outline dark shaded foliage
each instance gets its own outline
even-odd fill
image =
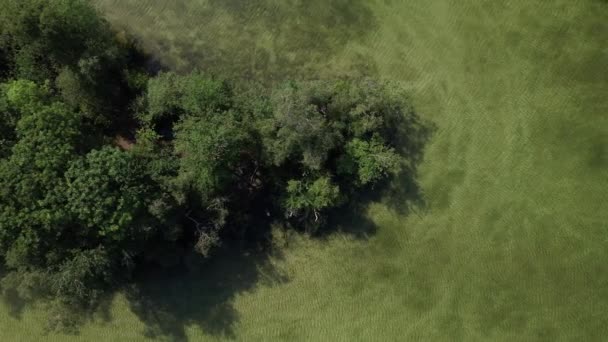
[[[132,310],[146,325],[145,334],[149,337],[168,337],[172,340],[186,340],[185,327],[193,325],[200,327],[205,333],[227,337],[234,337],[234,325],[238,320],[238,314],[232,306],[232,301],[238,294],[252,289],[257,283],[262,282],[270,286],[288,281],[287,277],[268,263],[269,253],[246,249],[228,243],[216,251],[212,259],[201,259],[194,255],[190,255],[185,263],[180,266],[171,268],[148,268],[136,275],[136,281],[128,286],[126,292]]]
[[[31,80],[40,83],[49,82],[65,103],[81,111],[87,119],[97,126],[113,132],[128,124],[131,120],[128,109],[131,98],[139,94],[142,85],[147,79],[145,72],[145,58],[134,40],[113,32],[108,24],[86,0],[38,0],[16,1],[1,0],[0,5],[0,59],[1,65],[0,76]]]
[[[363,78],[288,82],[269,89],[252,81],[235,84],[197,71],[184,75],[167,72],[154,75],[134,39],[115,33],[85,0],[64,0],[11,2],[0,0],[0,62],[4,61],[0,75],[0,139],[0,259],[2,266],[1,291],[17,317],[26,302],[39,301],[48,304],[52,312],[49,326],[72,330],[110,302],[112,290],[125,287],[134,312],[148,324],[148,335],[185,339],[184,325],[197,323],[207,332],[231,337],[233,324],[238,318],[230,300],[260,281],[282,282],[287,280],[269,265],[274,225],[323,237],[339,229],[364,239],[376,229],[362,214],[368,201],[401,188],[408,192],[404,210],[419,197],[414,174],[430,130],[417,116],[399,84]],[[342,11],[354,21],[362,19],[348,8]],[[178,291],[182,296],[160,296],[158,291]],[[392,179],[402,184],[391,189]],[[130,143],[115,142],[126,137]]]

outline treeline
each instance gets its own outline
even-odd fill
[[[0,0],[0,225],[0,259],[6,271],[0,285],[4,294],[25,299],[48,298],[55,306],[55,325],[70,322],[73,307],[94,307],[105,291],[126,281],[135,270],[151,263],[170,265],[185,251],[194,250],[205,256],[213,252],[213,248],[226,239],[252,241],[267,238],[269,223],[278,221],[287,229],[305,230],[313,234],[323,231],[330,212],[349,203],[353,197],[411,165],[411,158],[402,147],[409,134],[420,128],[402,90],[394,84],[372,80],[292,81],[270,89],[241,82],[230,82],[198,72],[181,76],[170,72],[152,74],[146,57],[130,37],[114,31],[85,0]]]

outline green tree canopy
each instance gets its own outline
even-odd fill
[[[143,122],[156,128],[160,125],[169,126],[183,116],[204,116],[209,113],[225,111],[232,106],[232,90],[226,82],[206,77],[203,73],[196,71],[190,74],[183,76],[170,72],[161,74],[149,80],[145,101],[146,99],[147,105],[140,117]]]
[[[13,266],[33,264],[37,265],[45,263],[45,255],[52,250],[54,241],[69,224],[69,214],[66,209],[64,192],[65,186],[63,175],[71,160],[77,152],[80,133],[80,116],[60,103],[45,101],[43,89],[28,81],[17,81],[8,86],[7,95],[9,103],[19,112],[20,118],[16,125],[16,144],[12,147],[10,157],[0,161],[0,208],[0,255],[7,255],[7,262]]]
[[[275,183],[283,187],[277,190],[285,200],[279,202],[287,217],[299,218],[304,224],[323,221],[318,218],[322,213],[343,203],[338,198],[347,199],[353,193],[364,187],[370,186],[399,172],[402,166],[410,163],[409,158],[399,147],[399,131],[414,115],[398,85],[364,79],[358,80],[291,82],[275,89],[269,99],[269,105],[256,113],[257,126],[264,146],[264,154],[274,173]],[[328,187],[327,192],[316,191],[320,183]],[[311,222],[311,211],[315,217]],[[321,207],[314,204],[323,203]]]
[[[98,16],[94,8],[86,0],[30,0],[26,1],[0,1],[0,26],[2,35],[1,40],[4,49],[12,52],[15,63],[16,76],[41,81],[49,79],[63,66],[77,66],[79,62],[94,58],[113,52],[111,43],[111,31],[105,21]]]
[[[65,175],[67,182],[67,204],[70,212],[74,214],[80,226],[87,230],[93,230],[92,234],[97,237],[103,237],[113,240],[120,241],[130,238],[144,238],[147,230],[152,228],[150,222],[145,222],[145,213],[148,205],[154,198],[153,190],[149,187],[151,182],[145,179],[146,173],[142,163],[129,152],[124,152],[112,147],[106,147],[98,151],[92,151],[85,156],[72,162]]]
[[[214,246],[230,239],[269,239],[268,228],[272,222],[313,233],[325,231],[327,219],[332,213],[414,163],[419,156],[411,153],[409,134],[416,131],[416,116],[398,84],[362,79],[289,82],[270,88],[245,82],[230,82],[196,71],[182,76],[168,71],[155,75],[147,70],[147,61],[130,38],[112,31],[87,0],[0,0],[0,93],[0,261],[7,272],[0,282],[3,293],[29,299],[40,297],[56,304],[57,325],[78,319],[75,308],[94,308],[108,289],[123,283],[137,269],[154,263],[164,266],[178,262],[186,250],[210,256]]]

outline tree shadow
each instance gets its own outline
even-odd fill
[[[94,322],[102,324],[108,323],[112,320],[111,313],[111,308],[115,293],[111,291],[85,306],[78,306],[72,305],[66,306],[57,301],[53,301],[52,296],[43,291],[39,291],[34,287],[24,285],[25,293],[20,292],[10,280],[8,284],[3,281],[12,276],[8,270],[0,268],[0,298],[8,315],[17,320],[22,320],[24,311],[28,308],[34,308],[43,312],[49,316],[45,322],[44,331],[47,333],[54,331],[69,335],[78,335],[82,326],[87,323]]]
[[[408,162],[394,178],[381,185],[381,190],[377,192],[381,197],[381,201],[401,215],[406,215],[410,213],[413,208],[422,208],[426,205],[421,187],[418,181],[418,168],[423,159],[427,144],[438,128],[435,124],[422,118],[411,108],[402,125],[397,128],[398,132],[396,135],[398,139],[396,146],[397,150],[408,158]]]
[[[365,240],[374,235],[377,231],[377,227],[373,221],[366,215],[367,210],[366,209],[369,203],[373,202],[373,198],[360,198],[336,210],[328,216],[327,229],[322,229],[316,236],[324,239],[337,233],[346,234],[357,239]]]
[[[3,303],[8,310],[8,315],[12,317],[12,318],[21,319],[23,312],[25,308],[28,303],[28,301],[24,299],[18,294],[16,290],[12,289],[6,289],[1,297]]]
[[[158,56],[174,70],[185,72],[199,68],[210,74],[237,79],[255,79],[270,83],[293,78],[312,79],[333,74],[370,75],[376,73],[376,65],[371,57],[351,52],[337,63],[333,62],[333,58],[342,53],[349,43],[362,41],[378,27],[377,20],[368,3],[363,0],[310,0],[306,1],[294,0],[277,1],[271,0],[212,0],[207,2],[168,2],[161,6],[153,7],[150,12],[142,13],[136,3],[126,2],[118,6],[122,10],[133,15],[150,25],[131,26],[128,22],[119,22],[122,15],[118,15],[118,22],[143,38],[149,51]],[[176,19],[178,13],[180,20]]]
[[[19,293],[15,287],[5,284],[6,278],[10,276],[10,272],[4,264],[4,260],[0,259],[0,300],[8,312],[6,313],[11,317],[17,319],[21,319],[24,311],[27,305],[30,304],[30,301],[24,298]]]
[[[110,290],[94,303],[86,307],[70,306],[53,306],[53,301],[48,298],[44,298],[39,301],[49,317],[46,322],[45,333],[53,332],[76,336],[80,335],[80,330],[83,325],[93,323],[103,325],[110,323],[112,319],[111,313],[113,300],[116,293]]]
[[[288,281],[288,277],[271,266],[269,262],[270,254],[265,252],[244,250],[233,246],[221,246],[208,260],[196,255],[189,255],[183,265],[171,269],[149,268],[143,273],[138,275],[135,281],[127,287],[126,293],[131,309],[146,326],[144,333],[147,338],[165,337],[177,341],[189,340],[185,330],[191,326],[198,327],[206,334],[234,339],[234,325],[239,321],[239,314],[233,306],[233,300],[240,294],[254,289],[257,284],[263,283],[271,285],[278,284]]]
[[[236,237],[230,239],[207,260],[191,254],[181,266],[170,269],[143,267],[147,271],[137,276],[126,292],[131,309],[145,325],[144,335],[149,338],[163,337],[178,341],[188,341],[187,328],[198,327],[206,334],[218,337],[236,338],[234,329],[239,320],[239,314],[233,305],[236,297],[254,289],[260,284],[276,285],[289,281],[288,277],[272,266],[269,260],[280,256],[280,249],[272,249],[259,243],[259,238],[247,242]],[[402,126],[398,127],[400,139],[397,143],[398,149],[408,157],[409,162],[397,176],[355,194],[353,200],[332,212],[325,227],[312,236],[323,240],[335,234],[346,234],[357,239],[365,240],[376,234],[378,227],[367,215],[367,208],[371,203],[382,202],[400,214],[407,215],[412,208],[424,205],[423,195],[417,180],[418,165],[422,160],[425,146],[436,127],[423,120],[411,110]],[[270,232],[271,222],[266,222],[259,227],[264,235]]]
[[[47,333],[54,331],[68,335],[79,335],[81,327],[87,323],[106,324],[112,321],[111,309],[114,296],[120,292],[125,293],[131,310],[146,325],[143,333],[146,338],[161,338],[173,341],[188,341],[186,329],[192,326],[200,328],[207,335],[230,338],[235,338],[234,325],[239,321],[239,314],[233,306],[233,300],[240,294],[252,290],[258,285],[274,286],[288,281],[288,276],[272,266],[270,258],[282,258],[280,251],[243,248],[237,241],[234,245],[226,241],[209,259],[193,253],[182,258],[182,263],[175,267],[145,265],[123,288],[110,291],[89,307],[60,307],[60,311],[53,311],[55,304],[50,297],[44,295],[24,298],[14,288],[3,288],[0,297],[10,316],[20,320],[25,309],[32,305],[39,304],[38,308],[50,315],[45,328]],[[0,269],[0,280],[8,273]],[[57,321],[58,314],[63,317]]]
[[[399,138],[396,144],[396,149],[406,157],[407,162],[398,174],[353,194],[351,200],[343,206],[333,211],[328,218],[327,228],[320,231],[317,235],[324,238],[336,233],[344,233],[359,239],[366,239],[373,235],[377,232],[377,227],[367,215],[367,209],[371,203],[382,203],[401,216],[406,216],[416,208],[424,208],[426,204],[422,190],[418,180],[418,166],[422,162],[426,145],[437,128],[433,123],[422,119],[411,107],[409,112],[404,117],[404,121],[396,127],[397,133],[393,133]]]

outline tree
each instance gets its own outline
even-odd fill
[[[10,150],[16,140],[16,133],[15,131],[17,122],[19,118],[18,113],[9,102],[7,92],[8,84],[0,84],[0,158],[4,158],[10,156]]]
[[[167,249],[174,248],[177,232],[180,228],[173,216],[175,211],[171,197],[166,195],[150,174],[149,160],[142,156],[110,147],[89,151],[83,142],[82,115],[52,97],[48,91],[32,82],[20,80],[4,85],[6,103],[17,113],[19,119],[15,127],[16,140],[8,158],[0,160],[0,257],[10,272],[2,282],[3,291],[15,291],[26,298],[34,299],[33,293],[63,303],[56,308],[65,315],[64,305],[86,307],[96,304],[105,289],[131,272],[137,258],[144,254],[147,248],[164,241]]]
[[[180,157],[179,175],[176,180],[183,192],[189,195],[187,205],[191,211],[190,219],[195,223],[199,235],[205,239],[218,233],[220,229],[230,228],[233,233],[243,233],[244,227],[254,226],[253,219],[257,215],[251,208],[259,205],[254,201],[261,188],[260,173],[262,169],[259,163],[259,144],[250,130],[249,123],[243,120],[241,112],[230,110],[219,113],[208,113],[206,117],[191,116],[186,118],[176,126],[175,151]]]
[[[69,212],[66,208],[63,175],[70,161],[76,153],[80,132],[80,116],[60,103],[49,101],[45,90],[28,81],[17,81],[8,85],[7,98],[10,105],[18,111],[20,118],[16,125],[16,142],[12,148],[10,157],[0,161],[0,254],[11,269],[18,269],[29,272],[61,259],[66,247],[61,241],[60,237],[71,225]]]
[[[8,48],[4,47],[1,41],[1,35],[0,38],[0,82],[3,81],[9,77],[11,70],[11,64],[10,66],[11,61],[9,57]]]
[[[409,153],[409,134],[416,131],[415,115],[401,89],[394,84],[365,79],[353,80],[291,82],[269,89],[247,83],[232,83],[195,71],[184,76],[169,72],[154,76],[146,70],[145,60],[132,41],[122,34],[115,34],[87,0],[0,0],[0,80],[0,132],[0,260],[7,273],[0,282],[3,293],[33,300],[39,296],[54,303],[59,325],[75,321],[77,308],[95,308],[107,290],[124,282],[135,270],[153,262],[164,266],[179,262],[183,250],[194,250],[207,257],[216,245],[233,237],[255,243],[270,236],[268,228],[273,221],[310,232],[322,232],[329,214],[415,162],[419,156]],[[114,147],[117,132],[135,139],[129,146]]]
[[[387,146],[382,143],[380,138],[376,135],[370,141],[366,141],[356,138],[352,140],[346,145],[345,154],[338,159],[337,174],[349,177],[357,177],[353,182],[358,186],[363,186],[371,183],[372,184],[392,174],[396,174],[400,170],[401,158],[395,151],[395,149]]]
[[[313,83],[303,84],[293,82],[280,87],[273,92],[272,99],[273,114],[271,118],[264,120],[262,128],[265,132],[266,137],[265,145],[275,165],[280,165],[290,160],[297,161],[307,168],[319,171],[328,157],[330,151],[338,145],[343,138],[340,131],[328,115],[325,105],[331,95],[327,88],[320,87]]]
[[[145,239],[147,235],[154,233],[154,222],[148,222],[152,215],[147,215],[147,208],[154,199],[153,182],[147,178],[144,166],[133,154],[111,147],[106,147],[98,151],[92,151],[83,158],[76,159],[70,165],[65,175],[67,190],[67,206],[81,227],[95,238],[103,238],[119,242],[130,239]]]
[[[146,97],[147,107],[140,115],[142,122],[158,130],[163,130],[165,134],[172,129],[172,125],[182,116],[204,116],[209,113],[225,111],[232,106],[232,91],[226,82],[207,77],[196,71],[183,77],[174,73],[163,73],[149,80]]]
[[[340,191],[339,187],[331,182],[330,178],[325,175],[314,180],[292,180],[288,181],[284,201],[284,205],[287,210],[287,214],[288,218],[295,217],[299,218],[304,224],[306,228],[313,231],[322,226],[324,218],[323,214],[325,210],[334,207],[338,204],[340,196]]]
[[[76,66],[79,61],[114,52],[112,44],[111,31],[105,21],[98,16],[96,11],[86,0],[28,0],[24,1],[0,1],[0,28],[2,28],[2,42],[6,49],[12,51],[16,66],[16,76],[39,81],[50,79],[62,66]]]
[[[120,130],[132,118],[129,110],[130,102],[142,91],[141,86],[137,80],[145,68],[142,55],[134,41],[115,34],[88,0],[32,0],[14,1],[0,0],[0,60],[5,57],[9,71],[0,71],[15,78],[32,80],[40,84],[48,81],[53,90],[62,96],[64,102],[85,115],[85,118],[98,127],[108,130]]]
[[[191,187],[204,197],[210,197],[214,195],[223,193],[233,185],[245,167],[252,140],[242,122],[237,119],[237,113],[230,111],[221,113],[211,113],[206,117],[188,117],[176,127],[175,151],[180,157],[180,180],[186,187]]]
[[[285,198],[278,203],[288,217],[296,218],[304,226],[323,221],[320,217],[331,209],[346,203],[350,196],[364,187],[370,186],[397,173],[408,161],[408,157],[397,148],[399,131],[413,114],[401,90],[394,84],[377,82],[365,79],[357,80],[291,82],[275,89],[269,102],[270,106],[256,112],[255,116],[267,159],[272,166],[272,179],[279,188],[280,198]],[[322,183],[330,189],[326,193],[313,191]],[[315,198],[323,199],[323,206],[315,207]],[[311,212],[316,219],[310,221]]]

